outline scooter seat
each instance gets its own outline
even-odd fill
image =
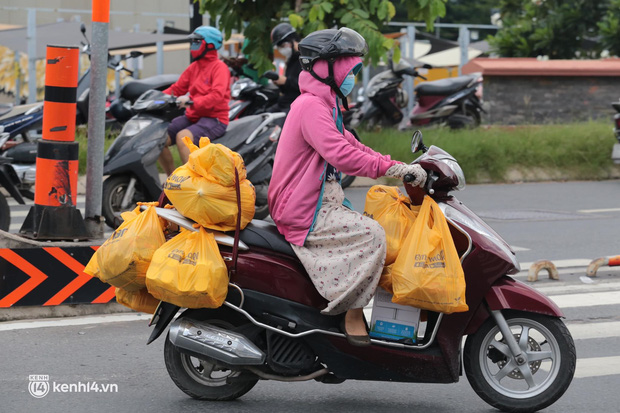
[[[455,93],[464,88],[473,80],[475,79],[475,75],[465,75],[467,76],[462,76],[421,83],[415,89],[416,95],[449,95]]]
[[[125,84],[121,89],[121,97],[122,97],[133,102],[141,95],[148,90],[155,89],[160,91],[164,90],[177,81],[180,75],[172,74],[165,74],[163,75],[158,75],[138,80],[134,80]]]
[[[264,120],[263,116],[258,115],[244,117],[238,120],[232,121],[230,122],[224,135],[211,141],[214,143],[220,143],[232,150],[239,152],[238,148],[242,146],[245,142]]]
[[[240,240],[247,244],[249,246],[253,246],[268,249],[297,258],[296,255],[290,245],[282,235],[278,231],[275,225],[266,221],[256,220],[252,220],[240,233]],[[234,235],[234,233],[229,233],[229,235]]]

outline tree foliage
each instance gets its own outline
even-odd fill
[[[620,56],[620,0],[611,0],[609,3],[609,7],[601,20],[598,24],[602,48],[609,51],[609,53],[615,56]]]
[[[495,36],[489,38],[490,43],[499,55],[506,57],[535,57],[543,54],[554,59],[569,59],[577,57],[598,57],[604,47],[597,40],[604,25],[610,37],[615,36],[618,43],[618,7],[614,16],[607,14],[611,2],[620,7],[620,1],[562,0],[502,0],[501,7],[502,27]]]
[[[385,37],[380,33],[395,14],[394,2],[387,0],[311,0],[307,1],[295,0],[199,0],[201,13],[208,12],[212,17],[219,16],[219,28],[229,37],[233,29],[241,32],[250,40],[245,49],[253,65],[261,73],[273,67],[270,56],[272,49],[270,38],[271,29],[277,24],[286,19],[304,36],[314,31],[335,27],[348,27],[357,31],[365,38],[369,46],[368,57],[373,64],[386,57],[388,52],[393,51],[395,60],[400,59],[400,53],[393,40]],[[415,20],[423,20],[430,27],[437,16],[443,16],[445,12],[445,0],[401,0],[407,7],[410,19]]]

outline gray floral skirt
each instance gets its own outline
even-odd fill
[[[292,245],[293,249],[300,260],[318,291],[330,303],[321,313],[333,315],[345,312],[350,309],[361,308],[367,305],[373,296],[381,275],[386,255],[386,237],[383,228],[374,220],[343,206],[344,193],[338,182],[326,182],[321,206],[316,219],[314,228],[309,234],[303,246]]]

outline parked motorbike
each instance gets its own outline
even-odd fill
[[[616,110],[616,114],[614,116],[614,134],[618,142],[618,143],[614,144],[612,152],[612,159],[616,164],[620,164],[620,101],[612,103],[612,107]]]
[[[80,125],[88,123],[91,70],[90,66],[80,77],[78,81],[77,91],[76,112],[76,124]],[[117,126],[119,122],[124,122],[133,115],[126,117],[126,113],[121,106],[116,108],[116,114],[124,120],[118,119],[110,109],[114,101],[112,95],[106,96],[106,115],[105,119],[106,127],[111,128]],[[133,75],[133,71],[125,67],[120,56],[115,56],[108,54],[107,68],[117,72],[124,71],[130,75]],[[82,47],[81,51],[88,56],[89,60],[91,56],[91,44],[86,34],[86,28],[84,24],[81,24],[80,28],[84,41],[81,41]],[[162,83],[170,80],[172,78],[167,78],[152,81],[152,87],[143,88],[140,93],[152,88],[161,88],[163,91],[167,86],[163,87]],[[130,51],[130,57],[135,58],[143,54],[138,51]],[[136,90],[132,95],[136,99],[139,95]]]
[[[360,126],[360,124],[365,123],[367,129],[372,129],[378,126],[388,126],[395,125],[401,122],[403,118],[402,108],[407,107],[409,96],[402,86],[404,80],[404,76],[417,76],[424,78],[416,69],[403,60],[395,66],[391,60],[389,60],[388,69],[374,76],[369,82],[366,89],[366,99],[357,103],[351,110],[350,120],[349,125],[355,128]],[[430,65],[425,65],[424,68],[430,68]]]
[[[109,227],[116,228],[120,223],[120,213],[127,210],[138,201],[157,200],[162,192],[162,185],[156,163],[166,143],[168,126],[171,120],[184,112],[176,105],[176,98],[156,90],[150,90],[141,95],[132,107],[136,114],[124,126],[121,132],[106,153],[104,160],[104,175],[109,177],[103,182],[102,213]],[[212,142],[220,143],[239,153],[244,160],[248,178],[256,188],[256,219],[263,219],[269,214],[267,199],[268,184],[271,178],[273,158],[281,130],[279,124],[285,115],[281,112],[250,116],[229,123],[226,134]]]
[[[413,127],[437,125],[450,127],[451,129],[472,128],[479,126],[481,122],[481,113],[485,111],[482,107],[482,88],[483,78],[480,72],[467,75],[422,83],[415,87],[416,103],[406,124],[402,125],[401,130]],[[415,76],[422,77],[417,73]]]
[[[12,159],[4,156],[0,156],[0,185],[20,204],[25,204],[24,200],[19,190],[20,181],[14,170],[11,166]],[[0,230],[4,231],[8,231],[10,226],[10,208],[4,194],[0,191]],[[0,125],[0,148],[10,137],[10,132],[4,132],[2,127]]]
[[[248,78],[243,77],[234,82],[231,88],[231,96],[232,100],[229,103],[229,120],[235,120],[247,116],[265,113],[270,107],[276,103],[280,92],[276,85],[271,84],[264,86],[259,84]]]
[[[425,152],[415,161],[429,172],[424,189],[405,185],[412,202],[418,205],[426,193],[437,201],[445,215],[465,273],[467,312],[444,314],[427,311],[416,340],[401,342],[372,338],[370,347],[351,347],[339,327],[344,315],[331,316],[320,314],[327,302],[317,291],[291,248],[272,223],[253,221],[241,232],[237,250],[232,234],[216,233],[221,253],[231,272],[228,296],[222,307],[215,309],[186,309],[175,319],[179,307],[161,301],[150,324],[156,324],[147,343],[153,342],[170,326],[164,346],[165,364],[171,378],[180,389],[193,398],[204,400],[233,400],[250,391],[260,379],[288,382],[314,380],[327,384],[340,383],[348,379],[394,382],[456,383],[462,374],[461,359],[468,379],[475,392],[489,404],[503,411],[532,412],[549,406],[561,397],[571,383],[575,371],[576,357],[573,339],[561,320],[562,312],[550,299],[528,286],[509,277],[519,271],[519,264],[508,244],[484,222],[450,193],[465,186],[463,174],[456,160],[438,147],[425,148],[418,130],[414,135],[412,150]],[[158,215],[192,231],[192,223],[173,211],[157,208]]]
[[[0,127],[2,127],[4,132],[9,134],[9,140],[14,140],[16,143],[21,141],[28,142],[35,139],[30,135],[33,130],[40,129],[42,125],[43,113],[43,102],[38,102],[33,104],[15,105],[8,103],[4,103],[0,104]]]
[[[163,75],[158,75],[136,80],[129,81],[122,86],[120,90],[119,98],[112,101],[109,107],[109,112],[119,123],[124,123],[136,114],[132,109],[133,103],[145,92],[149,90],[157,90],[162,91],[168,88],[178,80],[179,75],[173,74],[165,74]]]

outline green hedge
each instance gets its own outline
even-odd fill
[[[620,176],[620,168],[612,163],[611,157],[612,147],[616,143],[611,122],[586,122],[582,123],[559,125],[508,126],[488,126],[470,130],[452,131],[444,128],[422,129],[426,146],[435,145],[441,147],[457,159],[463,170],[469,183],[492,182],[504,182],[522,180],[564,179],[568,180],[583,179],[604,179]],[[410,153],[411,131],[407,132],[386,129],[380,132],[367,132],[359,131],[363,142],[379,152],[391,155],[395,159],[409,162],[418,156]]]

